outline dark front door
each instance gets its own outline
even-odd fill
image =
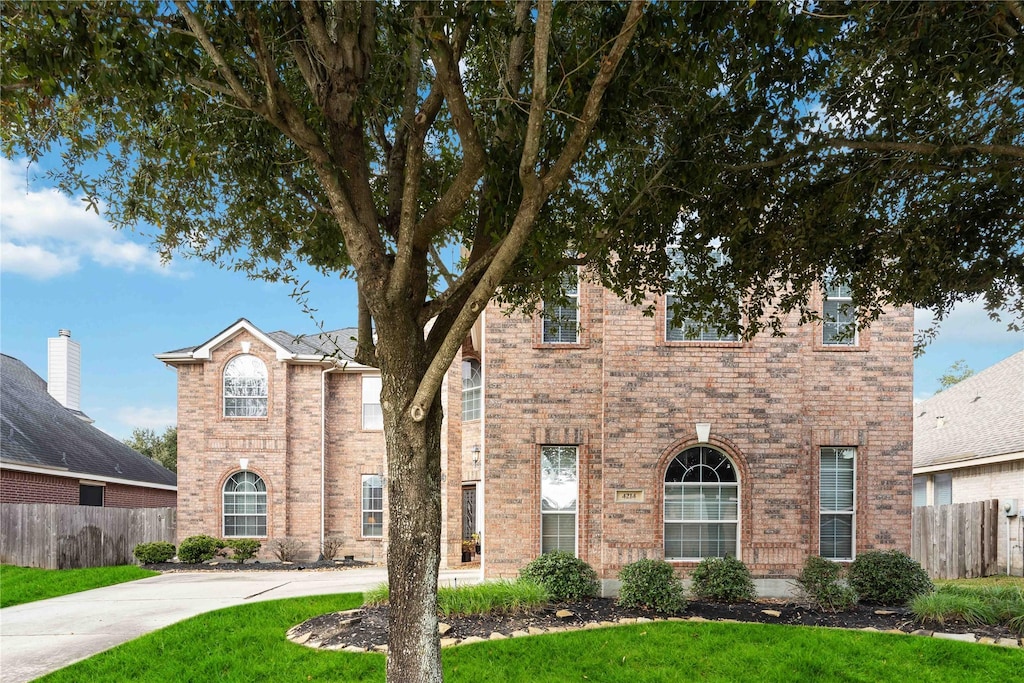
[[[463,513],[462,518],[463,522],[462,529],[462,539],[470,539],[476,530],[476,485],[463,486],[462,493],[463,502],[462,507]]]

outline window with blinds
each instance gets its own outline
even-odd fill
[[[855,449],[847,447],[822,447],[820,453],[819,494],[819,555],[824,558],[835,560],[853,560],[855,531]]]
[[[578,451],[577,446],[542,446],[541,451],[541,553],[560,551],[576,554],[577,545]]]

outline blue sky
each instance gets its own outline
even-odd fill
[[[18,358],[46,379],[46,339],[66,327],[82,346],[82,410],[95,420],[98,427],[119,438],[127,437],[135,426],[161,429],[176,422],[176,374],[154,358],[154,354],[202,342],[244,316],[265,331],[316,332],[316,324],[291,297],[290,285],[259,282],[200,261],[178,259],[163,267],[143,236],[111,229],[100,216],[86,211],[80,197],[66,197],[51,189],[35,168],[27,170],[24,163],[0,158],[0,351]],[[924,398],[935,392],[940,374],[961,358],[977,372],[1024,348],[1024,334],[1007,332],[1005,324],[990,321],[980,304],[963,304],[943,325],[938,338],[915,363],[915,398]],[[308,271],[299,276],[310,281],[310,302],[329,329],[355,325],[355,284]],[[930,316],[918,313],[918,326],[928,324]]]

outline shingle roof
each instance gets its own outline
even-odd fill
[[[1024,457],[1024,350],[966,379],[914,406],[914,433],[913,466],[917,468],[949,464],[1006,454],[1019,453]]]
[[[357,328],[343,328],[310,335],[297,335],[284,331],[278,331],[272,332],[267,335],[285,348],[294,353],[302,355],[318,355],[337,356],[341,360],[351,359],[356,347]]]
[[[45,381],[18,359],[7,355],[0,356],[0,462],[54,468],[75,473],[171,486],[177,485],[175,474],[76,416],[76,411],[69,410],[48,394]]]

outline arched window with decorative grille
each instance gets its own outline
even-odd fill
[[[250,471],[240,471],[232,475],[226,482],[223,489],[223,537],[263,537],[267,535],[267,488],[262,478]]]
[[[255,356],[246,354],[237,356],[231,359],[224,368],[223,383],[224,417],[266,417],[268,413],[268,375],[266,366],[262,360]]]
[[[738,556],[739,481],[736,468],[728,457],[716,449],[708,446],[696,446],[679,453],[670,463],[666,471],[664,485],[664,536],[665,558],[669,560],[697,560],[707,557]]]

